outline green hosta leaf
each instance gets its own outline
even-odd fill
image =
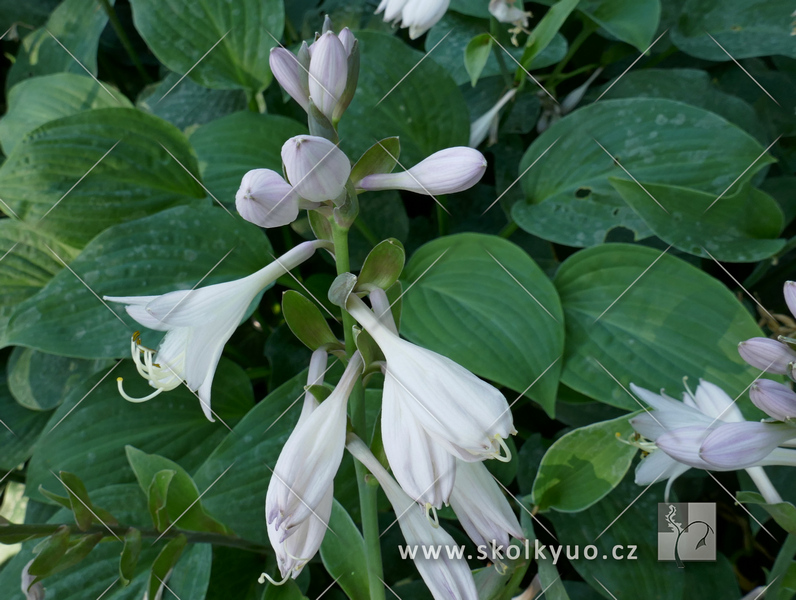
[[[51,417],[47,429],[48,433],[40,439],[28,468],[27,485],[31,498],[42,499],[34,492],[40,484],[49,489],[60,486],[49,471],[67,470],[78,474],[91,492],[109,485],[135,482],[135,477],[128,465],[124,450],[125,445],[134,445],[146,452],[157,452],[179,463],[187,470],[193,472],[224,436],[227,430],[221,422],[211,423],[205,418],[196,396],[183,386],[142,404],[129,403],[118,395],[116,377],[123,377],[125,389],[136,397],[152,390],[137,373],[131,361],[126,361],[111,371],[95,375],[73,391]],[[251,385],[242,368],[222,358],[214,379],[212,402],[214,410],[231,428],[253,404]],[[119,514],[115,516],[128,525]],[[180,435],[168,435],[176,431]]]
[[[425,50],[429,55],[429,59],[443,66],[457,85],[464,85],[471,81],[464,62],[464,54],[468,43],[476,36],[490,32],[490,24],[489,20],[449,11],[426,35]],[[481,79],[502,74],[498,55],[511,73],[517,68],[513,58],[520,61],[524,48],[501,42],[503,49],[494,45],[481,74]],[[531,63],[529,70],[541,69],[561,61],[567,52],[567,41],[561,34],[553,32],[554,36],[545,49],[538,54]],[[477,0],[485,10],[484,4]]]
[[[199,4],[188,0],[131,0],[135,27],[161,62],[174,72],[182,74],[190,72],[189,77],[206,87],[223,89],[242,88],[257,91],[264,89],[270,82],[272,77],[268,63],[269,52],[281,37],[284,26],[284,6],[282,0],[247,0],[231,3],[221,0],[207,0]]]
[[[171,73],[158,83],[144,89],[136,100],[136,106],[169,122],[184,131],[194,128],[247,108],[246,96],[244,90],[219,90],[209,89],[198,84],[189,78],[183,78],[175,73]]]
[[[611,85],[602,100],[639,97],[662,98],[683,102],[709,111],[721,116],[730,122],[740,127],[766,145],[772,140],[768,140],[763,127],[752,106],[738,96],[725,93],[720,90],[707,71],[695,69],[653,69],[632,70],[608,83],[589,95],[596,98]]]
[[[0,0],[0,22],[7,24],[19,22],[24,23],[33,27],[37,27],[45,23],[49,15],[53,10],[59,4],[59,0],[40,0],[36,2],[29,2],[21,3],[16,0]]]
[[[55,570],[69,548],[70,528],[64,525],[60,527],[55,533],[45,540],[39,543],[36,547],[36,557],[29,568],[29,574],[35,576],[40,579],[47,576]]]
[[[97,74],[97,50],[100,36],[108,21],[107,15],[100,4],[94,0],[64,0],[50,15],[45,26],[30,33],[23,40],[19,51],[6,80],[6,87],[10,88],[21,80],[37,76],[65,72],[84,74],[86,69],[93,74]],[[113,6],[114,0],[108,0]]]
[[[153,564],[149,579],[146,598],[150,598],[154,599],[163,598],[170,575],[184,551],[187,544],[187,538],[181,534],[179,536],[171,540],[166,544],[158,555]]]
[[[636,47],[640,51],[644,51],[652,42],[659,25],[661,10],[661,0],[580,0],[577,8],[586,14],[606,31],[613,36]]]
[[[0,219],[0,255],[5,257],[0,262],[0,345],[6,345],[6,333],[8,321],[16,306],[40,290],[63,266],[55,256],[60,256],[66,261],[70,261],[77,255],[78,251],[44,235],[35,229],[12,219]]]
[[[424,245],[411,257],[404,274],[405,284],[413,286],[404,297],[402,333],[411,341],[447,356],[478,375],[521,392],[541,377],[525,394],[540,403],[552,416],[560,370],[563,345],[563,317],[556,292],[545,274],[525,252],[512,243],[497,237],[477,234],[460,234],[439,239]]]
[[[35,411],[25,408],[15,401],[8,388],[6,374],[0,370],[0,416],[8,428],[0,426],[0,446],[2,450],[0,454],[0,470],[7,471],[15,469],[27,460],[31,455],[33,446],[39,437],[51,415],[50,412]]]
[[[257,404],[213,452],[195,474],[194,479],[201,489],[205,489],[211,484],[234,462],[235,466],[216,482],[202,498],[203,505],[213,514],[224,515],[225,523],[242,537],[265,545],[269,544],[263,517],[263,503],[273,468],[280,453],[301,412],[301,401],[307,376],[305,371],[282,385]],[[262,526],[251,526],[259,522]]]
[[[560,0],[553,5],[545,14],[529,35],[522,57],[521,63],[529,69],[528,65],[532,65],[534,60],[544,51],[554,38],[568,17],[578,4],[580,0]]]
[[[784,501],[776,504],[768,504],[761,494],[753,492],[743,491],[736,493],[736,497],[739,503],[746,504],[759,505],[775,520],[777,524],[790,534],[796,535],[796,506],[789,502]]]
[[[83,531],[87,530],[93,523],[100,525],[118,525],[117,521],[108,511],[94,506],[90,498],[84,483],[77,475],[64,471],[60,471],[60,481],[67,492],[71,509],[74,514],[77,525]]]
[[[198,170],[193,152],[184,136],[173,126],[155,117],[130,108],[106,108],[79,113],[50,122],[31,132],[18,143],[0,170],[0,186],[4,193],[3,199],[20,218],[40,230],[76,247],[81,247],[99,233],[114,224],[146,216],[178,204],[193,203],[206,195],[195,179]]]
[[[127,457],[144,492],[150,499],[150,511],[155,507],[159,513],[161,507],[152,504],[154,494],[166,494],[165,512],[168,517],[168,525],[173,523],[177,529],[210,532],[225,534],[230,532],[224,525],[206,513],[199,499],[199,491],[189,474],[177,463],[156,454],[147,454],[129,445],[125,447]],[[166,524],[161,515],[152,515],[157,517],[160,525]]]
[[[649,236],[651,231],[632,209],[628,207],[608,181],[609,177],[630,178],[614,161],[614,157],[638,182],[686,187],[716,195],[735,192],[758,171],[774,160],[766,156],[755,162],[764,149],[757,141],[737,127],[718,116],[698,108],[666,99],[632,98],[603,101],[581,108],[554,124],[534,141],[522,159],[518,172],[523,173],[535,160],[540,159],[521,180],[526,199],[513,205],[512,214],[517,224],[525,230],[545,239],[572,246],[591,246],[602,242],[611,229],[621,226],[634,231],[637,239]]]
[[[103,85],[112,90],[113,96],[91,77],[70,73],[58,73],[26,80],[15,85],[8,94],[8,111],[0,121],[0,140],[5,155],[10,154],[14,147],[27,133],[48,122],[56,119],[92,109],[116,107],[132,107],[131,103],[117,90],[108,84]]]
[[[150,543],[144,544],[140,554],[138,565],[128,587],[123,586],[119,580],[120,555],[122,544],[114,540],[109,540],[96,546],[93,550],[78,566],[50,576],[44,582],[47,596],[61,600],[82,600],[98,598],[102,595],[102,600],[140,600],[146,591],[151,567],[164,542],[153,547]],[[194,544],[185,551],[167,583],[180,598],[205,598],[212,558],[208,544]],[[144,496],[136,484],[107,487],[92,493],[97,503],[108,508],[118,515],[121,521],[137,527],[150,527]],[[32,558],[33,543],[24,543],[20,553],[9,561],[0,572],[0,590],[18,590],[21,570]],[[61,510],[49,519],[50,524],[72,519],[68,511]],[[166,592],[164,599],[169,597],[170,592]]]
[[[124,538],[124,544],[120,559],[119,570],[120,579],[123,586],[129,585],[134,576],[135,571],[141,552],[142,544],[142,540],[140,531],[134,528],[130,528],[127,532]]]
[[[343,506],[335,500],[333,506],[329,524],[330,533],[324,537],[320,550],[321,557],[327,571],[337,582],[351,600],[368,600],[370,597],[365,546],[362,535]]]
[[[637,449],[621,441],[616,437],[627,438],[633,431],[628,421],[630,416],[624,416],[617,419],[601,422],[571,431],[560,438],[548,449],[541,462],[533,487],[533,501],[542,511],[552,509],[564,512],[577,512],[587,508],[600,500],[618,485],[628,470]]]
[[[565,314],[567,341],[562,382],[573,389],[608,404],[632,410],[640,407],[623,389],[631,382],[654,391],[666,388],[669,394],[676,396],[682,392],[682,378],[687,375],[693,383],[703,378],[719,385],[732,397],[738,397],[760,373],[741,360],[736,349],[739,342],[762,334],[753,317],[723,284],[682,260],[645,247],[623,244],[607,244],[578,252],[563,263],[554,279]],[[742,398],[738,404],[745,409],[752,405]]]
[[[465,66],[470,77],[470,81],[473,87],[475,87],[483,71],[492,50],[492,36],[487,33],[483,33],[472,38],[465,48],[464,58]]]
[[[104,360],[88,361],[43,353],[27,348],[17,347],[12,352],[7,367],[9,376],[8,383],[11,393],[20,404],[32,410],[51,410],[61,403],[71,390],[93,374],[110,366],[109,362]]]
[[[727,61],[731,60],[718,43],[735,59],[774,55],[782,55],[796,58],[796,47],[792,35],[792,20],[793,4],[785,0],[687,0],[682,7],[677,24],[672,33],[672,40],[679,49],[693,56],[714,61]]]
[[[240,186],[242,177],[251,169],[266,168],[282,173],[281,147],[288,138],[306,133],[306,127],[293,120],[278,115],[260,115],[247,111],[235,113],[213,121],[199,128],[189,137],[199,159],[199,165],[205,185],[218,200],[230,206],[235,204],[235,195]]]
[[[131,334],[142,327],[126,315],[122,305],[104,305],[97,297],[159,294],[179,289],[189,289],[201,282],[202,286],[231,280],[251,274],[270,261],[270,245],[257,227],[226,214],[220,207],[179,207],[139,220],[115,226],[96,237],[70,265],[70,269],[64,269],[37,294],[18,306],[9,325],[8,342],[35,348],[47,352],[87,358],[107,358],[129,356]],[[145,332],[143,341],[153,348],[162,335],[157,332]]]
[[[168,511],[168,491],[172,480],[176,474],[175,470],[164,469],[154,474],[149,484],[148,488],[144,490],[148,497],[148,506],[154,525],[157,530],[162,532],[167,530],[172,524],[169,518]]]
[[[408,168],[434,152],[447,147],[467,144],[469,133],[469,119],[465,103],[456,85],[442,67],[430,60],[421,61],[423,54],[409,47],[396,37],[369,31],[360,31],[357,35],[361,50],[361,68],[358,87],[353,101],[340,122],[340,141],[349,156],[360,156],[378,140],[388,136],[399,136],[401,145],[401,164]]]
[[[685,252],[706,258],[712,257],[722,262],[756,262],[780,252],[785,243],[785,239],[775,239],[783,228],[783,214],[776,201],[765,193],[747,186],[730,195],[726,195],[717,200],[716,195],[680,187],[645,183],[643,190],[636,182],[614,178],[608,178],[611,184],[646,223],[658,237]],[[661,204],[663,209],[651,199],[650,194]]]

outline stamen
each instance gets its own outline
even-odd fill
[[[140,403],[145,402],[155,397],[164,391],[164,388],[158,388],[152,393],[146,396],[141,398],[131,397],[124,391],[123,386],[123,378],[118,376],[117,380],[117,384],[118,390],[121,396],[126,400],[130,402],[136,403]]]
[[[278,586],[284,585],[290,578],[290,572],[280,581],[276,581],[266,573],[262,572],[258,579],[258,583],[264,584],[266,579],[273,585]]]
[[[502,437],[497,433],[494,438],[500,446],[501,449],[505,452],[505,456],[501,455],[499,450],[497,453],[492,457],[501,462],[510,462],[512,457],[511,451]]]
[[[688,384],[688,377],[684,376],[682,380],[685,388],[688,394],[693,401],[696,402],[694,394],[691,390]]]
[[[425,505],[426,515],[427,520],[435,529],[439,527],[439,521],[436,509],[434,506],[427,502]]]
[[[648,454],[657,449],[656,443],[646,440],[636,433],[631,434],[630,440],[626,440],[622,438],[620,433],[618,431],[615,435],[617,440],[623,443],[637,448]]]

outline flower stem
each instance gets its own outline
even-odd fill
[[[146,83],[151,83],[152,79],[145,69],[133,47],[131,42],[124,29],[114,9],[107,0],[97,0],[108,16],[110,23],[123,47],[130,58],[134,66]]]
[[[385,593],[382,581],[383,575],[377,509],[377,488],[368,485],[365,479],[367,471],[359,461],[355,461],[356,474],[360,505],[363,536],[365,541],[366,562],[371,600],[385,600]],[[353,429],[362,439],[369,439],[367,432],[364,397],[364,389],[360,378],[349,399]],[[329,219],[332,226],[337,275],[348,272],[350,268],[348,241],[348,229],[339,226],[333,219]],[[352,328],[355,323],[354,319],[347,311],[343,310],[343,323],[347,356],[352,356],[356,349]]]
[[[172,528],[162,536],[166,540],[172,539],[181,534],[186,536],[190,543],[210,543],[214,545],[240,549],[264,555],[273,555],[273,550],[269,547],[234,536],[216,533],[187,531]],[[0,538],[27,536],[26,540],[44,537],[54,534],[62,524],[12,524],[6,525],[0,525]],[[99,533],[106,534],[104,541],[113,541],[113,535],[122,540],[130,527],[126,525],[93,525],[85,531],[80,531],[73,527],[72,535],[89,535]],[[154,529],[139,529],[143,538],[157,538],[161,537],[161,533]]]

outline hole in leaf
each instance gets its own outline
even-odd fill
[[[582,187],[578,189],[577,189],[575,193],[576,198],[582,199],[588,197],[591,193],[591,189],[587,187]]]

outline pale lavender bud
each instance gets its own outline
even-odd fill
[[[312,202],[323,202],[329,200],[334,200],[342,195],[351,170],[350,162],[345,154],[330,141],[322,137],[304,135],[291,138],[283,145],[281,154],[287,176],[295,191],[303,198]]]
[[[310,95],[309,78],[306,67],[302,66],[297,57],[283,48],[273,48],[270,54],[269,61],[272,73],[282,87],[306,112],[309,108],[309,99]]]
[[[773,339],[761,337],[755,337],[740,343],[738,347],[739,354],[746,362],[752,366],[770,373],[779,374],[785,374],[789,373],[788,363],[796,362],[796,353],[786,345]]]
[[[313,45],[312,54],[309,70],[309,91],[310,97],[317,108],[331,121],[333,117],[334,111],[345,90],[348,73],[348,52],[339,38],[330,31],[321,36]]]
[[[796,394],[787,386],[771,380],[764,379],[760,379],[751,386],[750,393],[750,398],[755,405],[773,418],[780,421],[796,418]]]
[[[346,51],[346,56],[350,55],[354,45],[356,39],[353,33],[346,26],[338,35],[339,39]]]
[[[792,281],[787,281],[784,285],[784,294],[785,300],[790,311],[796,317],[796,282]]]
[[[715,468],[700,457],[700,448],[711,430],[702,425],[682,427],[661,434],[655,441],[657,447],[676,461],[694,468],[710,470]]]
[[[393,189],[401,189],[427,195],[449,194],[459,192],[470,188],[480,180],[486,170],[487,162],[484,156],[475,149],[464,147],[453,147],[436,152],[407,171],[397,173],[375,174],[364,177],[357,185],[359,189],[370,191]]]
[[[732,470],[745,468],[759,464],[781,444],[796,437],[796,429],[790,425],[781,423],[743,422],[723,424],[716,428],[706,437],[701,446],[699,454],[702,459],[710,465],[707,469]]]
[[[296,220],[299,212],[299,196],[287,182],[277,173],[268,169],[255,169],[246,173],[241,181],[241,185],[236,195],[236,207],[240,215],[246,220],[262,227],[268,228],[286,225]]]

